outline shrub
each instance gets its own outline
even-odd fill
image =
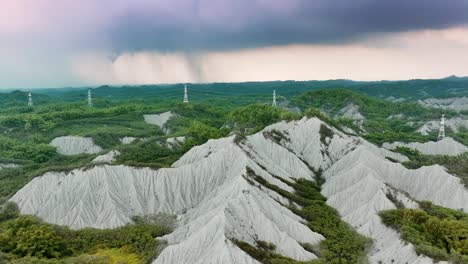
[[[166,234],[171,230],[165,227],[140,223],[113,229],[102,230],[89,228],[78,230],[70,230],[69,228],[47,224],[32,216],[20,216],[0,223],[0,252],[8,253],[10,258],[18,259],[18,263],[27,263],[31,261],[42,263],[44,259],[52,259],[63,258],[63,262],[56,263],[102,263],[106,260],[129,263],[151,262],[157,255],[157,243],[156,237]],[[33,257],[33,259],[22,259],[22,257]],[[90,256],[95,253],[96,257]]]
[[[380,212],[380,216],[384,224],[397,230],[401,233],[401,238],[415,245],[417,253],[423,254],[437,260],[453,261],[456,263],[465,263],[468,258],[468,226],[467,215],[462,212],[433,205],[429,202],[421,202],[421,209],[397,209]]]

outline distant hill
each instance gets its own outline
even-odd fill
[[[26,106],[28,101],[28,92],[20,91],[17,90],[9,93],[0,93],[0,105],[4,107],[15,106]],[[32,97],[33,95],[33,102],[35,103],[42,104],[50,101],[50,97],[47,95],[33,92]]]
[[[289,97],[305,91],[326,89],[333,88],[348,88],[366,94],[385,99],[392,98],[404,98],[407,100],[415,100],[434,97],[468,96],[468,77],[461,77],[452,76],[442,79],[430,79],[426,80],[420,79],[404,81],[385,81],[365,82],[340,79],[336,80],[318,81],[282,81],[260,82],[228,83],[189,84],[190,95],[196,99],[205,97],[216,96],[234,96],[271,94],[273,90],[277,90],[278,95]],[[172,98],[178,98],[182,96],[182,84],[176,84],[172,85],[119,86],[121,87],[109,86],[102,86],[95,89],[96,96],[118,99],[137,98],[151,98],[165,96]],[[76,90],[66,89],[63,94],[65,98],[73,98],[83,93],[84,89]]]
[[[219,99],[226,98],[226,102],[246,103],[253,103],[267,100],[271,97],[272,91],[276,90],[278,96],[289,99],[305,91],[311,91],[341,88],[347,89],[391,101],[415,101],[428,98],[442,98],[462,96],[468,96],[468,77],[450,76],[444,79],[396,81],[383,81],[365,82],[340,79],[323,81],[281,81],[259,82],[227,83],[188,84],[190,100],[203,101],[210,101],[215,97]],[[183,92],[183,84],[172,84],[168,85],[113,86],[104,85],[93,89],[93,96],[100,99],[119,100],[182,100]],[[86,100],[87,88],[63,88],[61,89],[41,89],[35,90],[35,96],[39,101],[48,97],[56,101],[75,101]],[[24,103],[24,92],[15,91],[1,94],[0,105]],[[48,96],[41,98],[39,94]]]

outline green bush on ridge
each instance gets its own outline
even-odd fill
[[[301,206],[303,208],[298,208],[294,206],[289,206],[292,211],[307,221],[307,226],[313,231],[322,234],[326,239],[320,242],[318,250],[314,253],[318,255],[321,259],[310,262],[300,262],[292,260],[288,260],[284,263],[299,263],[356,264],[365,263],[366,259],[366,252],[371,243],[370,240],[360,235],[349,225],[342,221],[337,211],[326,204],[326,198],[322,196],[320,192],[321,188],[317,183],[303,179],[300,179],[295,182],[290,182],[278,177],[277,178],[294,188],[295,192],[291,193],[284,190],[275,185],[269,183],[261,177],[255,174],[252,169],[247,168],[247,172],[249,179],[253,179],[262,185],[274,191],[293,202]],[[262,263],[283,263],[272,261],[279,257],[271,254],[271,257],[262,260]],[[265,250],[259,249],[254,250],[251,248],[248,250],[259,253],[265,256]],[[255,251],[260,250],[261,252]]]
[[[397,209],[384,211],[379,214],[384,224],[399,231],[402,239],[413,244],[419,254],[423,254],[436,260],[443,260],[461,264],[468,263],[468,214],[463,212],[434,205],[429,202],[420,202],[420,209]]]

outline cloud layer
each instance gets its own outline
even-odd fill
[[[291,45],[230,51],[202,52],[195,55],[177,52],[173,53],[147,52],[124,53],[113,62],[109,62],[103,55],[93,54],[76,60],[74,64],[75,73],[82,79],[91,83],[126,84],[141,84],[191,82],[235,82],[250,81],[334,79],[342,78],[362,80],[395,80],[417,78],[439,78],[451,75],[466,75],[468,67],[468,28],[454,28],[443,30],[427,30],[383,35],[350,44],[334,45]]]
[[[14,0],[0,3],[0,36],[29,34],[42,40],[64,42],[68,45],[78,44],[84,46],[104,47],[121,51],[149,50],[180,51],[234,49],[294,44],[343,43],[373,33],[409,31],[413,30],[446,28],[468,23],[468,0],[453,0],[449,2],[438,0],[352,0],[192,0],[68,0]]]
[[[294,50],[295,54],[300,52],[293,62],[291,54],[288,63],[302,64],[312,48],[317,52],[317,47],[330,47],[323,53],[313,55],[323,58],[332,52],[349,51],[348,46],[371,45],[382,48],[391,47],[394,51],[400,47],[402,39],[379,41],[376,36],[397,35],[409,37],[405,32],[448,31],[457,43],[468,23],[468,0],[452,0],[448,2],[438,0],[209,0],[0,0],[0,76],[0,87],[81,85],[92,79],[81,67],[91,54],[98,54],[93,65],[101,65],[99,69],[110,67],[112,60],[117,63],[111,67],[122,67],[122,61],[128,61],[126,65],[133,64],[129,71],[136,67],[146,69],[147,65],[166,71],[171,68],[180,72],[188,71],[179,77],[172,73],[159,74],[163,82],[185,79],[198,80],[214,80],[214,74],[204,73],[210,68],[207,61],[214,61],[213,57],[223,53],[223,64],[232,65],[240,63],[237,55],[257,51],[268,61],[278,57],[278,49],[287,50],[292,46],[310,47],[306,50]],[[129,79],[113,68],[111,81],[148,82],[146,74],[134,75]],[[256,78],[251,71],[241,71],[247,79]],[[307,79],[322,78],[329,75],[317,76],[313,75]],[[418,76],[418,70],[412,70],[413,76]],[[260,78],[262,69],[256,69]],[[449,32],[447,28],[459,28]],[[214,67],[213,72],[223,65]],[[95,76],[102,76],[98,71]]]

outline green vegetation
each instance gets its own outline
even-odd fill
[[[300,115],[289,112],[277,107],[273,107],[268,105],[254,104],[236,110],[231,113],[228,120],[236,130],[243,131],[247,130],[252,133],[258,132],[268,125],[284,120],[290,121],[291,120],[298,119]]]
[[[329,139],[333,138],[334,133],[333,132],[327,125],[323,124],[321,124],[319,132],[320,134],[320,139],[323,145],[328,145],[329,142],[325,139],[329,138]]]
[[[450,131],[449,130],[448,136],[449,136],[462,143],[468,146],[468,129],[461,129],[458,133],[454,133]],[[466,113],[465,116],[468,116],[468,113]]]
[[[455,113],[447,110],[429,109],[416,103],[402,102],[404,103],[394,103],[366,96],[349,90],[339,89],[330,89],[303,93],[292,100],[303,109],[313,108],[322,110],[330,116],[338,116],[341,110],[349,104],[352,104],[358,107],[359,111],[365,118],[363,124],[363,128],[368,132],[363,136],[368,140],[377,144],[382,144],[383,142],[402,141],[417,141],[424,142],[433,139],[434,135],[428,136],[424,136],[414,131],[418,128],[407,124],[410,121],[418,121],[438,120],[443,112],[449,117],[455,115]],[[356,126],[348,125],[356,131],[359,131]],[[399,118],[391,118],[399,114]],[[348,124],[353,122],[348,119]]]
[[[137,221],[133,224],[110,230],[103,230],[90,228],[79,230],[71,230],[65,227],[48,224],[32,216],[20,216],[15,205],[11,203],[6,203],[1,207],[0,216],[0,259],[10,260],[14,263],[27,263],[44,261],[48,264],[48,259],[54,259],[54,263],[120,263],[117,261],[128,260],[123,263],[149,263],[156,257],[158,241],[154,238],[167,234],[170,230],[168,228]],[[79,262],[84,259],[89,259],[89,262]]]
[[[468,214],[458,211],[434,205],[429,202],[420,202],[421,209],[397,209],[380,212],[380,215],[384,224],[397,230],[401,233],[402,239],[411,243],[415,246],[418,253],[426,255],[437,260],[444,260],[456,263],[468,263]]]
[[[249,255],[258,261],[265,264],[318,264],[321,262],[315,261],[306,261],[302,262],[291,259],[278,254],[274,252],[276,246],[271,243],[259,240],[256,241],[256,245],[255,247],[245,242],[237,240],[231,240],[234,244],[244,251]]]
[[[303,245],[305,249],[309,250],[320,257],[319,261],[307,262],[308,263],[346,264],[359,263],[365,263],[366,257],[366,251],[370,245],[370,241],[357,233],[354,229],[342,221],[337,211],[325,203],[326,199],[320,193],[320,186],[313,182],[304,179],[300,179],[295,182],[290,182],[278,177],[277,178],[295,189],[295,193],[290,193],[282,189],[275,185],[271,184],[248,168],[248,177],[258,182],[263,186],[276,192],[290,200],[289,208],[296,214],[307,220],[307,226],[313,231],[322,234],[326,239],[321,242],[317,248],[307,245]],[[274,254],[269,254],[267,249],[260,247],[257,251],[244,245],[249,254],[260,255],[255,258],[263,263],[302,263],[286,259],[284,262],[278,262],[277,258],[281,258]],[[294,206],[294,203],[298,204],[301,208]]]
[[[313,107],[318,109],[322,109],[327,113],[334,115],[338,113],[341,109],[351,103],[359,107],[359,112],[367,118],[370,119],[386,119],[390,116],[400,114],[410,117],[411,116],[417,116],[422,120],[429,119],[431,120],[440,118],[440,116],[444,111],[448,117],[456,114],[453,112],[435,109],[431,111],[427,111],[428,109],[416,103],[394,103],[366,96],[365,95],[348,90],[342,89],[332,89],[328,90],[323,90],[308,92],[306,92],[294,99],[300,107],[304,108]]]

